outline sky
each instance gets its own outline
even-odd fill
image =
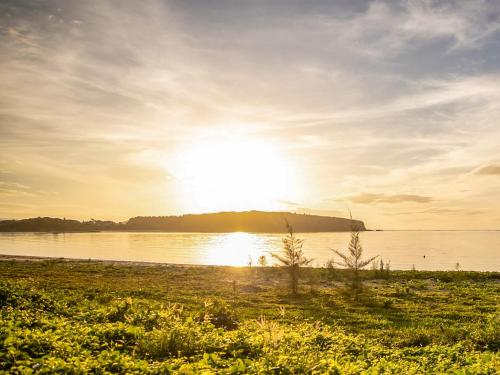
[[[214,1],[210,0],[156,1],[5,1],[0,2],[0,219],[45,216],[123,220],[140,215],[161,215],[255,209],[286,211],[345,217],[350,212],[372,229],[500,229],[500,1]]]

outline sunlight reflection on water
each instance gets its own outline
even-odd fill
[[[240,266],[248,265],[250,258],[254,265],[260,255],[264,255],[268,256],[266,249],[269,247],[264,237],[256,234],[241,232],[229,233],[216,237],[210,239],[205,246],[202,246],[199,250],[200,255],[205,259],[205,263],[212,264]]]

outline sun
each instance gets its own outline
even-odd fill
[[[183,208],[189,212],[205,212],[250,210],[254,209],[269,210],[279,209],[283,206],[282,202],[288,199],[295,190],[291,176],[291,168],[288,161],[280,152],[278,146],[261,140],[249,139],[232,140],[217,140],[198,142],[179,150],[176,160],[175,173],[179,183],[180,193]]]

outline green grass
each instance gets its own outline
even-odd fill
[[[330,272],[325,269],[308,269],[304,271],[299,295],[294,297],[288,294],[286,274],[280,268],[184,267],[135,265],[74,261],[0,261],[0,372],[11,373],[211,373],[412,374],[435,373],[472,374],[494,374],[500,370],[500,277],[499,273],[393,271],[388,275],[370,271],[364,272],[365,287],[358,301],[354,300],[341,281],[345,275],[343,271]]]

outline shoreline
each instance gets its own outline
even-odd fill
[[[104,259],[55,257],[0,254],[0,262],[47,262],[81,263],[86,264],[94,263],[106,265],[114,265],[134,267],[151,267],[174,268],[218,269],[274,269],[279,267],[270,265],[265,267],[254,266],[214,265],[193,264],[185,263],[152,262],[148,261],[116,260]],[[460,273],[464,275],[469,274],[483,274],[494,275],[493,278],[500,278],[500,271],[484,271],[462,270],[458,271],[452,270],[416,270],[416,271],[401,269],[391,269],[392,275],[401,274],[433,274]],[[319,267],[307,267],[308,269],[321,270],[325,268]],[[372,272],[373,270],[368,268],[361,270],[364,272]],[[348,271],[339,267],[337,270],[341,272]]]
[[[157,262],[143,261],[121,260],[100,259],[86,258],[78,258],[56,257],[40,256],[18,255],[0,254],[0,262],[16,261],[17,262],[34,262],[53,261],[81,263],[99,263],[107,265],[111,265],[115,264],[131,266],[154,267],[167,267],[171,268],[175,267],[184,268],[190,267],[195,268],[240,268],[239,266],[223,265],[205,265],[197,264],[179,263]]]

